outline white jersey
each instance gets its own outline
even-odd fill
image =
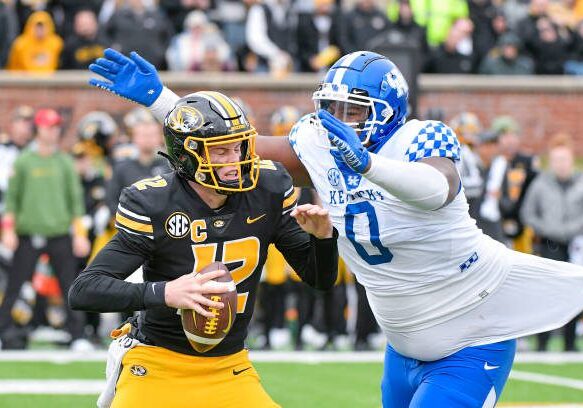
[[[335,159],[324,129],[316,125],[313,115],[307,115],[295,126],[290,135],[290,143],[306,168],[339,234],[339,253],[367,290],[368,299],[376,318],[392,346],[403,355],[423,361],[433,361],[450,355],[464,348],[503,341],[555,329],[564,325],[583,309],[583,267],[514,252],[482,233],[469,216],[466,200],[462,188],[453,202],[436,211],[421,211],[399,200],[380,187],[348,169],[341,158]],[[412,161],[427,157],[448,157],[459,160],[459,144],[451,129],[439,122],[412,120],[399,129],[376,153],[393,160]],[[165,87],[160,97],[149,109],[161,120],[179,98]]]
[[[423,211],[401,201],[382,188],[349,169],[339,158],[335,159],[324,129],[318,126],[312,115],[306,115],[290,133],[290,143],[308,171],[325,208],[329,210],[332,221],[339,234],[339,249],[340,255],[367,290],[368,299],[378,322],[390,339],[392,333],[406,333],[434,326],[466,312],[480,303],[496,289],[504,279],[509,267],[501,250],[503,246],[483,235],[468,214],[468,206],[462,188],[451,204],[435,211]],[[411,120],[401,127],[376,153],[392,160],[413,161],[426,157],[449,157],[459,161],[459,144],[451,129],[440,122]]]

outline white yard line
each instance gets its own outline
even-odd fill
[[[73,394],[96,395],[105,387],[105,380],[54,380],[24,379],[22,380],[0,380],[0,394]],[[516,380],[532,382],[542,384],[546,384],[574,389],[583,390],[583,381],[569,378],[513,370],[509,378]],[[547,408],[553,407],[570,408],[583,408],[583,405],[566,404],[552,405],[545,404],[540,406]],[[537,405],[511,404],[502,404],[500,406],[504,406],[518,408],[533,408]]]
[[[540,405],[536,405],[520,403],[502,403],[495,406],[502,408],[583,408],[583,405],[579,404],[571,404],[567,403],[563,404],[550,404],[541,403]]]
[[[346,363],[351,362],[365,363],[374,362],[382,362],[384,358],[384,352],[307,352],[290,351],[286,352],[270,351],[250,351],[251,360],[257,362],[292,362],[305,363],[338,362]],[[58,363],[77,362],[105,362],[107,354],[105,350],[86,352],[74,352],[66,350],[33,350],[31,351],[0,351],[0,363],[6,361],[42,361]],[[515,362],[522,363],[557,364],[570,363],[583,363],[583,353],[545,353],[526,352],[517,354]]]
[[[35,380],[29,379],[27,380],[0,380],[0,394],[73,394],[96,395],[100,393],[105,387],[105,380]]]
[[[558,376],[542,374],[529,372],[512,370],[510,374],[510,378],[516,380],[532,382],[544,384],[548,384],[552,385],[559,386],[581,390],[583,390],[583,381],[581,380],[574,379]]]

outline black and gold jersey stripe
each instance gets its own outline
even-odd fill
[[[291,211],[292,209],[296,207],[299,194],[298,193],[298,189],[292,186],[291,188],[287,190],[284,194],[284,197],[282,205],[282,214],[284,214]]]
[[[153,226],[150,218],[146,216],[138,214],[125,208],[119,203],[115,218],[115,226],[131,234],[138,235],[143,235],[153,240]]]

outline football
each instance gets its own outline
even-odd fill
[[[184,332],[191,346],[199,353],[204,353],[210,350],[218,344],[225,338],[235,321],[237,308],[237,296],[236,287],[226,265],[220,262],[213,262],[198,272],[202,274],[220,269],[228,272],[215,280],[219,282],[232,282],[232,289],[222,294],[210,294],[205,296],[211,300],[224,303],[224,309],[217,309],[205,306],[201,306],[215,315],[210,318],[201,315],[194,310],[186,309],[180,310],[181,319]]]

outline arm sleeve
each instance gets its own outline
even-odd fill
[[[460,161],[460,146],[456,136],[450,128],[440,122],[434,121],[427,121],[418,133],[413,138],[405,153],[405,161],[394,160],[386,158],[376,154],[371,154],[371,167],[363,176],[382,187],[404,202],[423,210],[433,210],[441,208],[447,200],[450,188],[447,178],[442,172],[430,165],[418,161],[433,157],[448,158],[454,161]]]
[[[337,278],[338,266],[337,232],[334,228],[333,238],[323,239],[318,239],[302,230],[294,218],[289,215],[297,203],[297,196],[291,183],[291,179],[288,174],[285,184],[289,187],[283,195],[282,208],[282,214],[274,241],[276,248],[281,252],[288,263],[304,282],[313,287],[320,290],[326,290],[332,288]]]
[[[91,264],[76,279],[69,292],[69,300],[71,308],[81,310],[100,312],[113,312],[141,310],[165,305],[164,294],[165,282],[155,282],[133,283],[123,281],[144,263],[151,256],[155,249],[152,223],[138,198],[133,195],[131,188],[125,188],[122,193],[116,217],[116,225],[118,232],[114,237],[98,254]]]
[[[157,120],[162,124],[168,112],[173,109],[176,102],[181,98],[167,87],[163,87],[162,91],[158,98],[148,108]]]
[[[144,250],[130,241],[127,233],[120,231],[98,254],[93,261],[75,280],[69,291],[68,297],[70,307],[75,310],[82,310],[96,312],[118,312],[142,310],[165,305],[164,296],[165,282],[155,282],[133,283],[123,281],[147,260],[148,255]]]

